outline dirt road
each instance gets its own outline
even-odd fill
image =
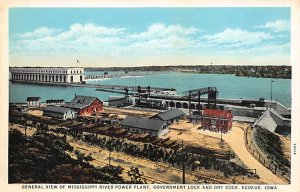
[[[258,174],[259,176],[261,181],[270,184],[287,184],[287,183],[278,177],[260,163],[250,154],[245,145],[244,140],[244,131],[239,127],[244,126],[248,126],[245,124],[234,124],[232,129],[229,133],[225,134],[223,134],[223,138],[224,140],[231,148],[241,160],[247,167],[252,169],[256,169],[257,176]],[[196,130],[192,130],[196,132],[214,137],[220,138],[220,133],[210,132],[211,131]]]
[[[182,175],[182,171],[163,163],[159,163],[151,161],[147,159],[137,157],[133,157],[119,152],[111,152],[110,157],[110,163],[113,165],[119,165],[128,170],[132,166],[138,167],[144,174],[149,183],[155,182],[156,183],[181,183]],[[243,176],[239,177],[235,177],[224,178],[220,172],[211,170],[201,169],[191,174],[186,173],[186,183],[192,184],[199,183],[231,183],[232,178],[235,178],[237,183],[250,183],[254,184],[260,182],[257,180],[248,178]],[[74,148],[74,150],[78,150],[86,155],[91,155],[93,159],[90,163],[96,166],[102,166],[108,163],[109,156],[109,152],[106,150],[94,145],[90,145],[84,142],[73,140],[71,137],[67,136],[67,140]],[[24,133],[24,129],[19,125],[14,124],[9,127],[17,129]],[[32,136],[36,129],[32,128],[33,129],[27,129],[27,136]],[[75,156],[71,153],[70,155]]]

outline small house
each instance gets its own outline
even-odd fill
[[[76,111],[72,109],[64,107],[56,106],[47,106],[43,111],[43,115],[51,117],[65,120],[68,119],[74,119],[76,116]]]
[[[27,101],[26,99],[27,103],[27,107],[30,108],[36,108],[40,107],[40,99],[42,98],[38,97],[27,97]]]
[[[128,129],[129,134],[130,133],[134,133],[139,134],[147,133],[153,136],[157,136],[165,134],[168,132],[167,125],[167,123],[159,119],[151,119],[139,117],[129,116],[127,116],[124,120],[120,122],[121,127]]]

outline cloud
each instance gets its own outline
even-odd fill
[[[226,52],[230,53],[248,55],[272,55],[281,54],[285,54],[289,55],[290,51],[290,42],[286,43],[276,44],[268,44],[255,47],[249,47],[251,48],[245,47],[247,48],[241,48],[233,50],[229,50]]]
[[[261,55],[284,54],[289,58],[289,45],[283,45],[283,43],[289,43],[289,39],[278,36],[283,34],[275,34],[259,31],[250,31],[245,29],[235,28],[230,28],[214,33],[209,33],[205,30],[206,34],[203,35],[203,30],[192,26],[186,27],[178,24],[168,25],[161,23],[154,23],[138,33],[127,28],[119,27],[111,27],[99,25],[92,23],[80,24],[82,23],[75,23],[64,29],[57,29],[44,27],[38,28],[32,31],[17,35],[16,39],[14,34],[10,40],[10,53],[12,57],[26,57],[43,58],[51,54],[53,59],[56,57],[63,57],[67,58],[80,57],[92,60],[111,59],[112,63],[116,60],[134,60],[134,58],[142,58],[142,59],[154,57],[163,59],[167,57],[180,59],[182,57],[190,58],[207,57],[218,57],[218,55],[229,55],[233,57],[255,55],[257,51]]]
[[[162,23],[152,23],[144,32],[130,34],[126,37],[129,43],[128,50],[136,52],[137,49],[141,55],[143,51],[145,55],[146,54],[171,54],[180,50],[183,51],[183,49],[188,49],[194,46],[195,42],[194,41],[194,36],[202,30],[198,29],[194,27],[185,27],[181,25],[176,24],[172,25],[166,25]]]
[[[218,45],[223,45],[227,47],[235,47],[251,45],[256,44],[264,40],[272,39],[272,37],[269,33],[261,32],[253,32],[245,30],[243,30],[238,28],[234,29],[228,28],[230,29],[226,29],[223,31],[218,33],[206,35],[201,38],[202,40],[206,41],[211,44]]]
[[[136,41],[130,44],[128,47],[129,50],[137,50],[140,52],[142,51],[152,53],[159,53],[163,54],[167,53],[171,53],[175,51],[186,49],[188,49],[192,47],[194,43],[192,40],[186,37],[182,37],[177,35],[172,35],[165,38],[157,38],[151,39],[144,41]]]
[[[182,49],[191,46],[193,42],[192,35],[196,34],[199,30],[194,27],[188,27],[186,28],[180,25],[166,25],[162,23],[155,23],[149,26],[146,30],[139,33],[129,33],[129,30],[125,28],[100,26],[92,23],[83,24],[77,23],[73,23],[67,30],[63,30],[44,28],[39,28],[31,32],[24,33],[19,35],[20,38],[15,42],[13,47],[20,50],[33,50],[37,51],[39,50],[56,51],[54,50],[65,52],[79,50],[83,53],[88,51],[91,52],[98,52],[103,51],[99,54],[105,55],[107,53],[123,52],[125,50],[134,52],[137,50],[146,52],[164,49]]]
[[[73,24],[69,27],[69,30],[65,31],[58,35],[58,38],[63,39],[74,38],[78,38],[83,36],[87,37],[104,36],[114,36],[124,34],[126,30],[125,28],[117,28],[101,26],[98,26],[92,23],[89,23],[84,25],[77,23]]]
[[[75,23],[70,25],[68,29],[62,30],[44,27],[38,28],[31,32],[27,32],[22,34],[18,34],[17,38],[12,44],[12,48],[21,51],[31,51],[29,50],[39,51],[42,53],[46,51],[60,51],[61,53],[72,52],[75,50],[81,50],[82,52],[91,51],[96,51],[101,48],[109,46],[113,48],[113,44],[121,43],[121,38],[126,32],[126,28],[120,28],[101,26],[91,23],[83,24]]]
[[[187,37],[185,36],[193,35],[200,31],[200,30],[194,27],[190,27],[186,28],[180,25],[172,25],[166,26],[165,24],[161,23],[154,23],[148,27],[147,31],[130,35],[130,38],[137,39],[144,39],[163,38],[171,36],[180,36]]]
[[[290,31],[290,22],[286,20],[275,20],[277,21],[268,22],[262,25],[257,26],[254,28],[269,29],[273,31],[276,32]]]
[[[40,27],[42,28],[35,29],[35,30],[31,32],[28,32],[21,34],[16,35],[21,39],[27,39],[40,38],[42,37],[54,35],[55,33],[59,31],[59,29],[50,28],[46,27]]]

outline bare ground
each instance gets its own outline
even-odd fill
[[[183,139],[185,145],[186,144],[193,146],[197,146],[204,147],[208,149],[216,150],[225,152],[230,151],[230,147],[227,145],[223,143],[221,143],[219,138],[214,137],[204,134],[200,134],[194,131],[199,128],[199,125],[194,125],[190,123],[189,124],[186,120],[182,120],[177,123],[175,123],[169,126],[170,131],[168,134],[161,137],[162,138],[170,137],[173,140],[180,141],[180,143]]]
[[[43,115],[43,114],[42,110],[33,109],[29,109],[28,111],[27,109],[27,113],[31,115],[38,116],[39,116],[39,117]]]
[[[175,123],[170,126],[170,132],[166,135],[162,137],[164,138],[169,137],[175,140],[179,141],[184,140],[185,144],[204,147],[210,149],[221,151],[229,151],[231,147],[231,149],[238,155],[241,160],[247,167],[252,169],[256,168],[256,172],[260,177],[260,181],[270,184],[286,184],[283,180],[278,177],[256,160],[248,151],[245,145],[244,140],[244,134],[243,130],[247,129],[248,124],[234,122],[232,130],[228,134],[223,134],[223,138],[226,144],[220,142],[220,133],[211,132],[209,131],[199,130],[199,125],[194,125],[185,121],[181,121],[177,124]],[[105,113],[114,114],[120,118],[124,118],[128,115],[136,115],[149,117],[154,115],[158,113],[153,112],[134,110],[128,109],[110,108],[106,107],[104,110]],[[286,156],[290,158],[290,140],[281,137]],[[39,110],[28,110],[27,114],[28,113],[37,116],[41,116],[42,112]],[[173,180],[168,180],[168,183],[174,183],[174,179],[176,176],[172,175],[174,176]],[[27,135],[31,131],[27,129]],[[155,175],[155,173],[151,173],[150,175]],[[140,164],[135,164],[138,166]]]
[[[244,131],[249,125],[244,123],[240,123],[234,122],[233,125],[232,129],[229,133],[225,134],[223,134],[223,139],[237,155],[246,166],[251,169],[256,169],[256,172],[262,182],[270,184],[288,184],[280,178],[278,177],[260,163],[250,154],[245,145],[244,136]],[[207,135],[218,138],[220,137],[220,133],[211,132],[209,131],[199,130],[195,130],[195,132],[200,134]]]
[[[147,159],[135,157],[130,156],[123,153],[115,152],[111,152],[111,165],[119,165],[127,170],[132,166],[138,167],[142,171],[146,177],[149,183],[155,182],[156,183],[182,183],[182,171],[168,165],[164,163],[159,163],[151,161]],[[225,178],[222,173],[212,170],[199,169],[197,172],[190,173],[186,173],[186,182],[191,184],[196,183],[205,183],[209,182],[218,183],[231,183],[234,178],[236,183],[246,183],[257,184],[261,183],[259,180],[251,179],[247,177],[240,176]],[[109,152],[105,149],[79,141],[73,139],[69,137],[67,137],[68,142],[74,147],[74,150],[78,150],[86,155],[90,155],[94,158],[90,163],[96,166],[103,166],[108,164],[108,160]],[[21,125],[11,124],[9,128],[14,128],[19,130],[24,134],[24,129]],[[27,129],[27,135],[30,136],[37,130],[34,128],[30,129]],[[124,173],[123,177],[129,179]],[[75,158],[74,154],[70,155]]]

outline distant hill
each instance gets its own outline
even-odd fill
[[[237,76],[253,77],[260,78],[278,78],[291,79],[291,74],[292,66],[254,66],[246,65],[248,66],[222,65],[199,65],[197,66],[152,66],[130,67],[86,67],[85,70],[88,71],[123,71],[127,72],[136,71],[177,71],[190,73],[209,74],[233,74]]]

